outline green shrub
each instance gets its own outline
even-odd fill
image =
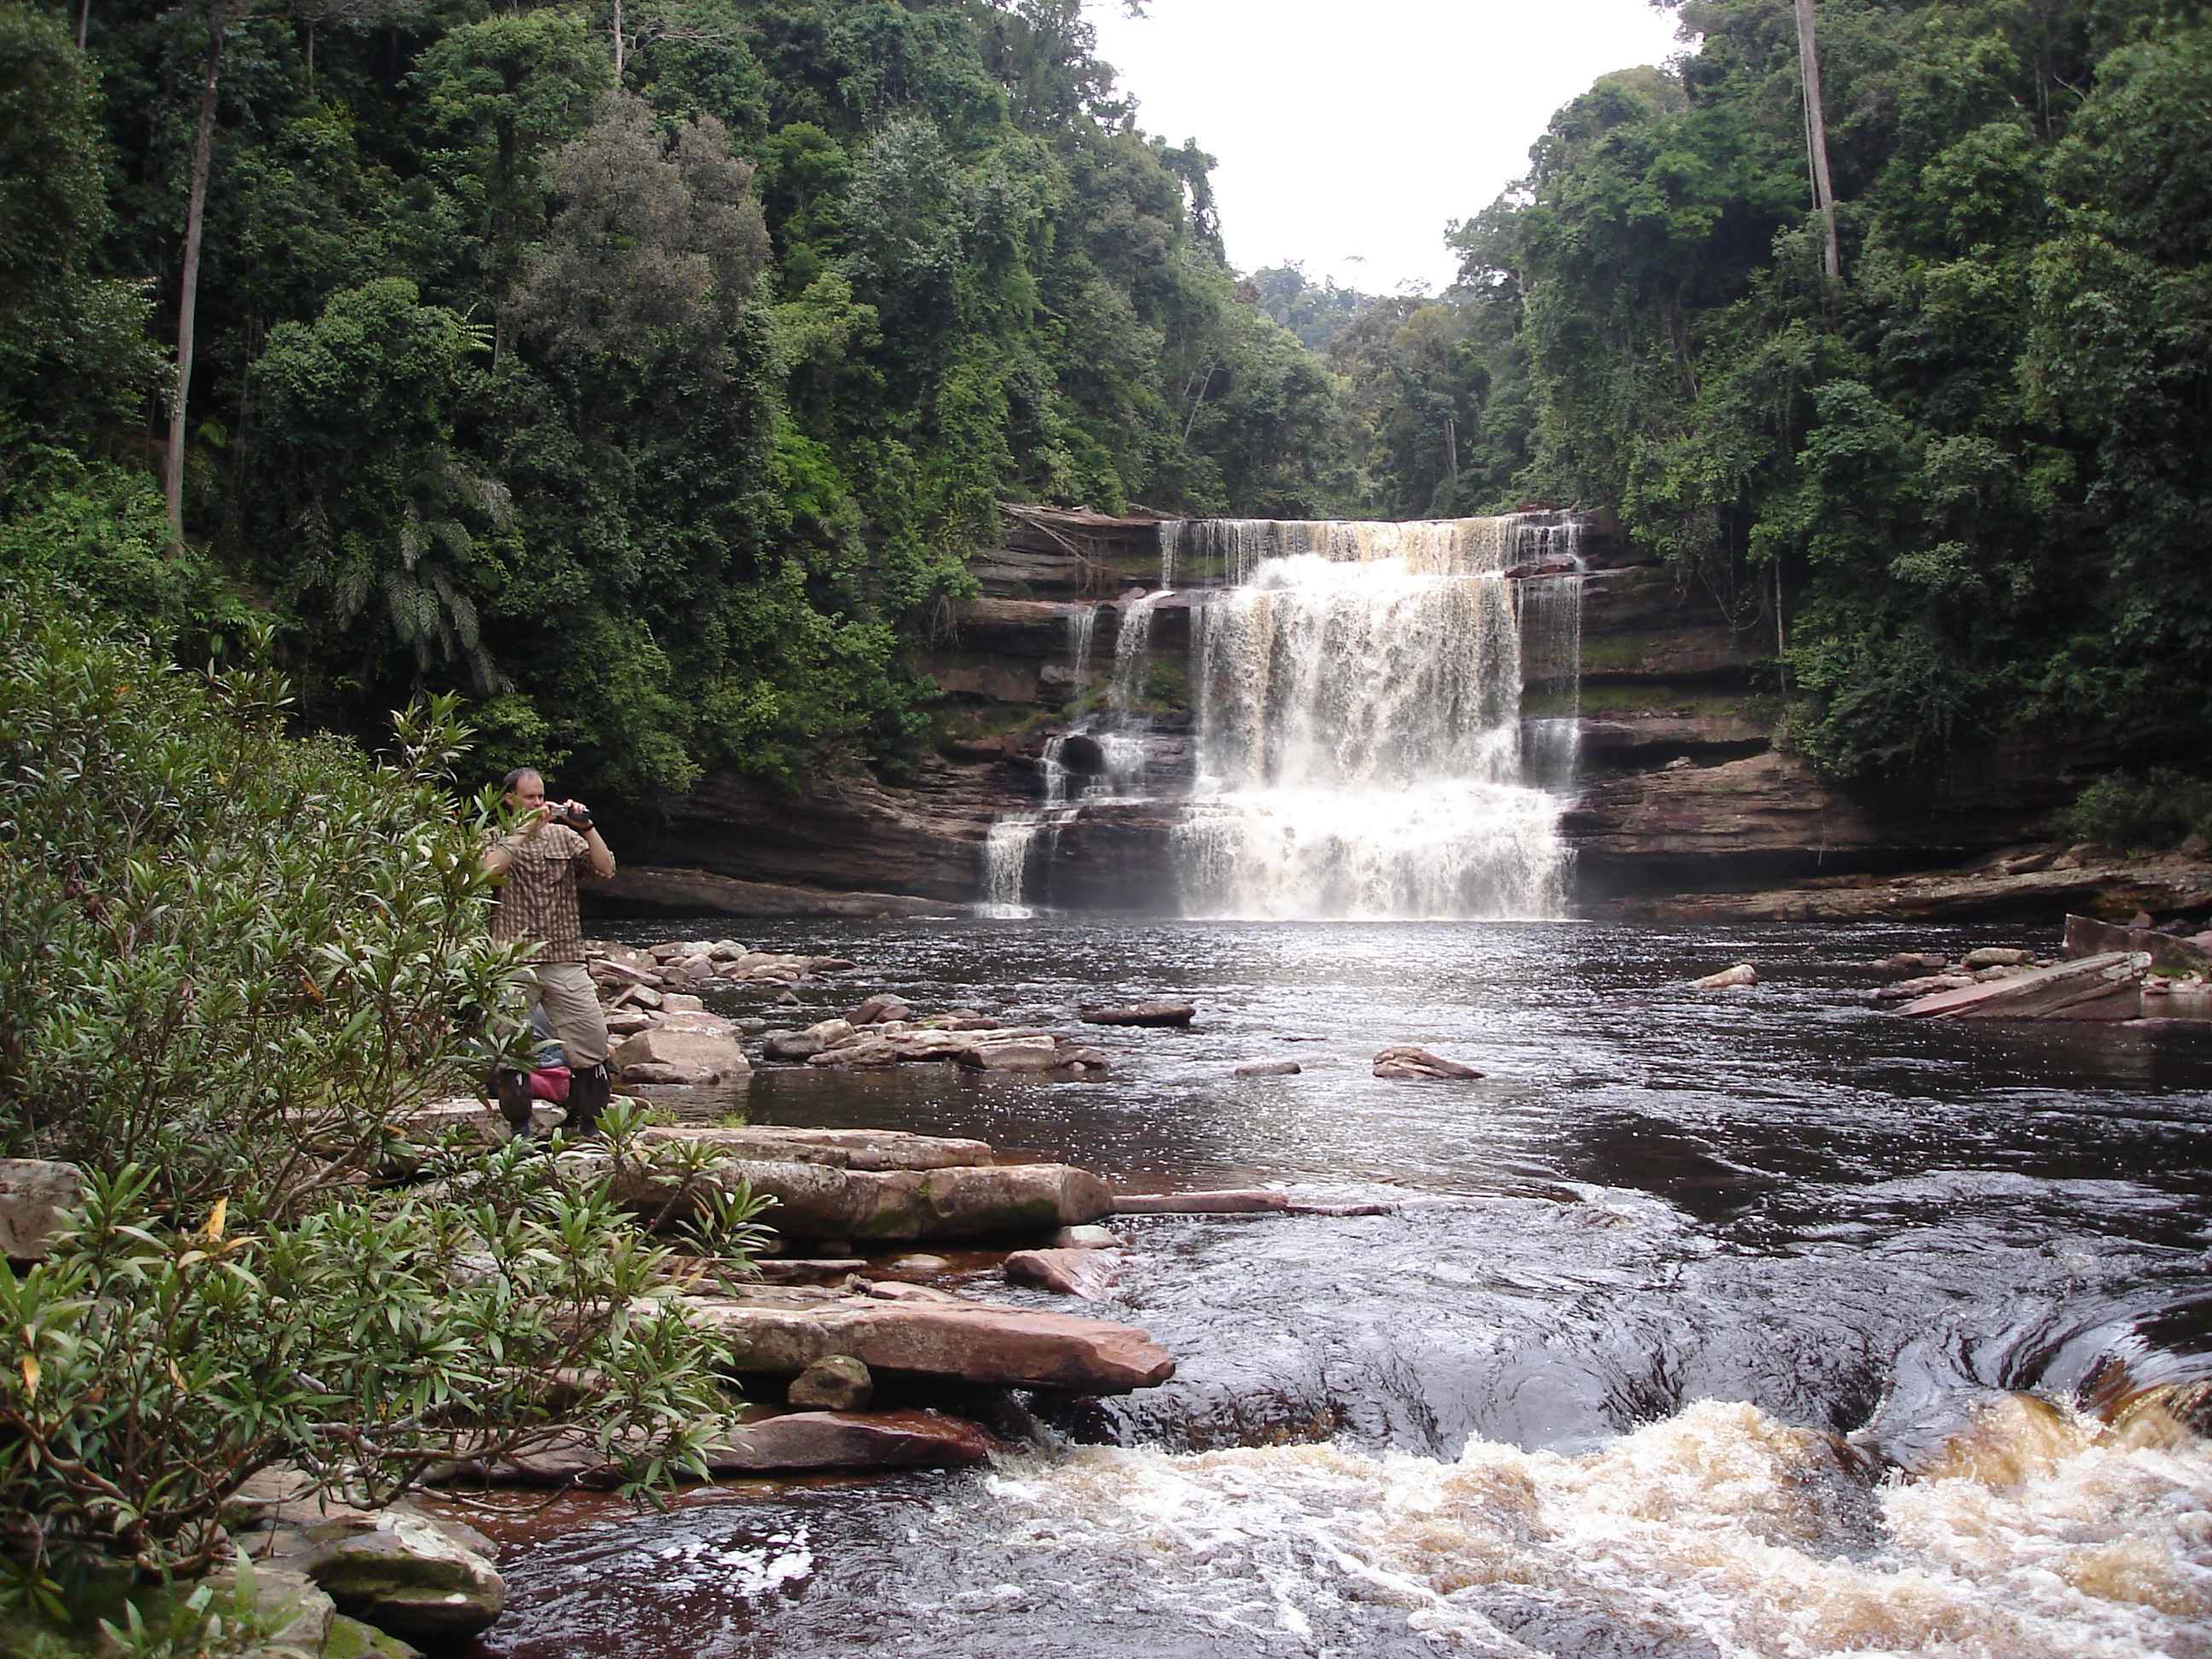
[[[2085,788],[2061,822],[2065,833],[2076,839],[2102,842],[2129,848],[2167,848],[2196,834],[2212,835],[2212,782],[2166,769],[2154,769],[2139,777],[2117,773],[2098,779]]]

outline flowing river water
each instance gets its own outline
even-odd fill
[[[712,1487],[654,1514],[598,1498],[479,1522],[508,1539],[509,1610],[481,1649],[502,1659],[825,1656],[1560,1655],[1602,1659],[1917,1653],[2015,1659],[2212,1656],[2212,1458],[2201,1435],[2212,1341],[2212,1046],[2139,1031],[1908,1023],[1868,1005],[1882,954],[2056,939],[1962,927],[1050,921],[750,925],[749,944],[836,952],[861,965],[847,981],[803,987],[779,1024],[841,1013],[869,991],[1063,1024],[1084,1004],[1173,994],[1199,1005],[1194,1030],[1109,1032],[1115,1071],[1091,1083],[983,1076],[928,1065],[877,1076],[763,1070],[747,1091],[756,1121],[889,1127],[988,1139],[1002,1152],[1087,1164],[1127,1191],[1270,1182],[1322,1204],[1392,1203],[1389,1214],[1123,1218],[1130,1251],[1114,1300],[1084,1310],[1147,1328],[1182,1363],[1169,1386],[1119,1401],[1036,1404],[1035,1439],[985,1472]],[[1368,1057],[1408,1040],[1481,1067],[1478,1083],[1375,1080]],[[1002,1285],[984,1258],[959,1255],[937,1282],[1035,1306],[1068,1304]],[[1687,980],[1745,957],[1762,966],[1755,991],[1695,992]],[[1235,1065],[1287,1057],[1300,1075],[1237,1079]]]

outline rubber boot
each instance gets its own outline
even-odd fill
[[[599,1115],[610,1103],[612,1091],[611,1075],[605,1062],[573,1071],[567,1102],[566,1132],[574,1139],[598,1139],[600,1133],[598,1125]]]
[[[514,1139],[526,1141],[532,1139],[533,1101],[528,1074],[501,1068],[492,1074],[493,1091],[501,1113],[510,1127]]]

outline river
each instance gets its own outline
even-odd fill
[[[480,1650],[500,1659],[827,1656],[1560,1655],[1608,1659],[1911,1652],[2022,1659],[2212,1654],[2212,1460],[2200,1435],[2212,1357],[2212,1045],[2115,1030],[1912,1024],[1869,1006],[1883,954],[2004,942],[2056,949],[2055,933],[1935,927],[1640,927],[1591,924],[697,923],[689,931],[851,957],[858,973],[801,991],[794,1026],[892,989],[927,1012],[954,1005],[1065,1023],[1079,1005],[1172,994],[1199,1005],[1194,1030],[1109,1033],[1116,1069],[1103,1082],[1042,1082],[913,1066],[884,1077],[764,1071],[748,1091],[756,1121],[908,1127],[1091,1166],[1125,1191],[1276,1182],[1320,1203],[1393,1201],[1390,1214],[1125,1218],[1133,1249],[1103,1316],[1143,1325],[1181,1359],[1172,1384],[1124,1401],[1040,1406],[1036,1445],[980,1474],[726,1486],[645,1515],[599,1498],[479,1522],[508,1539],[509,1610]],[[1482,1068],[1473,1084],[1379,1082],[1368,1057],[1410,1040]],[[942,1282],[1034,1305],[1060,1305],[962,1257]],[[1686,981],[1743,958],[1761,966],[1755,991],[1698,993]],[[1301,1075],[1238,1080],[1236,1064],[1288,1057]],[[762,1012],[751,994],[717,993],[729,1012]],[[633,939],[687,930],[626,924]]]

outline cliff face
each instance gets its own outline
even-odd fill
[[[1831,784],[1775,742],[1782,699],[1772,692],[1772,634],[1732,627],[1719,605],[1657,566],[1635,564],[1598,522],[1585,528],[1578,797],[1563,827],[1577,851],[1577,901],[1586,907],[1652,893],[1751,890],[1826,876],[1937,867],[2033,836],[2090,775],[2132,756],[2112,731],[2074,728],[1961,757],[1946,774],[1915,787],[1859,791]],[[721,775],[653,815],[612,816],[623,857],[635,863],[690,867],[741,881],[969,902],[980,897],[984,838],[995,818],[1043,800],[1045,744],[1080,703],[1096,707],[1115,668],[1123,597],[1161,584],[1160,538],[1154,521],[1024,508],[1010,511],[1002,543],[973,562],[982,595],[962,605],[922,665],[941,688],[931,756],[913,783],[890,786],[863,777],[817,778],[794,792]],[[1065,908],[1171,909],[1175,888],[1169,846],[1173,810],[1158,805],[1094,807],[1047,836],[1031,896]],[[1172,793],[1191,771],[1190,720],[1180,706],[1194,615],[1218,570],[1177,568],[1176,596],[1152,608],[1144,649],[1121,661],[1147,712],[1141,742],[1147,789]],[[1079,776],[1105,769],[1097,742],[1077,736],[1062,746],[1057,760]],[[1094,605],[1088,658],[1076,665],[1075,620]]]

